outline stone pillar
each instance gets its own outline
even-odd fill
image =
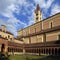
[[[23,49],[23,54],[25,54],[25,49]]]
[[[57,57],[58,55],[58,51],[59,51],[57,47]]]
[[[37,54],[38,52],[38,47],[37,49]]]
[[[5,48],[4,52],[8,52],[8,46],[5,46]]]
[[[36,49],[36,54],[37,52],[37,47]]]
[[[38,34],[36,37],[36,41],[38,44]]]
[[[41,49],[41,55],[43,52],[42,47]]]
[[[52,48],[50,48],[50,55],[52,55]]]
[[[31,44],[31,37],[29,37],[29,44]]]
[[[1,51],[1,44],[0,46],[0,53]]]
[[[40,53],[41,49],[39,47],[39,56],[41,52]]]
[[[49,54],[49,48],[47,48],[48,50],[48,56]]]

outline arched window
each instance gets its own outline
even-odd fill
[[[49,25],[50,28],[54,27],[53,26],[53,22],[50,22]]]
[[[52,27],[52,21],[51,23],[51,29]]]
[[[1,38],[1,34],[0,36]]]
[[[38,17],[36,17],[36,20],[38,20]]]
[[[60,39],[60,35],[58,35],[59,41]]]
[[[8,37],[9,38],[10,38],[9,34]]]
[[[38,16],[38,13],[35,15]]]
[[[36,32],[36,27],[35,29],[35,34]]]

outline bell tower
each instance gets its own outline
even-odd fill
[[[34,12],[34,17],[35,23],[36,23],[42,20],[42,12],[41,12],[39,4],[37,4],[36,10]]]
[[[6,32],[6,26],[5,25],[1,25],[1,28],[3,32]]]

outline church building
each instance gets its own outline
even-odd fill
[[[8,52],[8,54],[21,54],[28,53],[40,55],[41,54],[54,55],[58,55],[56,56],[60,55],[60,13],[58,13],[45,19],[42,19],[42,15],[43,17],[42,13],[41,8],[40,10],[39,4],[38,4],[35,11],[34,12],[34,24],[32,24],[32,25],[25,28],[21,29],[17,32],[18,34],[17,38],[14,38],[14,35],[6,30],[6,26],[4,25],[1,26],[0,33],[0,52]]]

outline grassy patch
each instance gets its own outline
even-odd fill
[[[13,56],[10,56],[10,60],[60,60],[60,57],[54,56],[39,56],[27,55],[17,55]]]
[[[58,56],[48,56],[46,57],[39,60],[60,60],[60,57]]]
[[[12,54],[9,58],[9,60],[24,60],[23,55],[15,55],[14,57]]]

